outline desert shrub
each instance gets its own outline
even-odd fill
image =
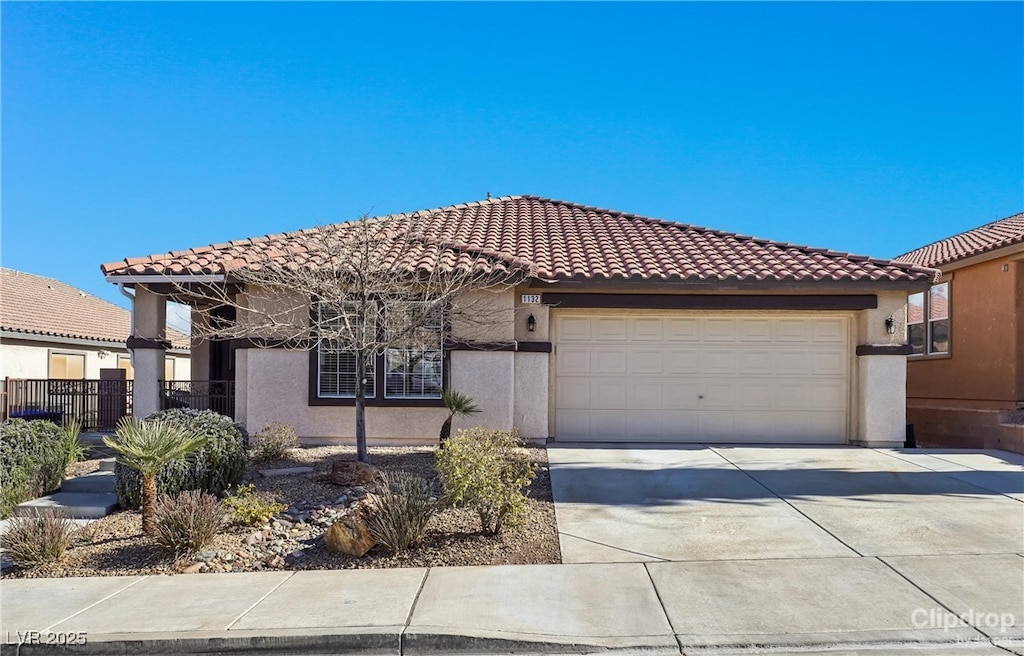
[[[174,494],[188,490],[201,490],[214,495],[219,495],[242,480],[244,474],[248,436],[243,425],[234,423],[230,418],[208,410],[202,411],[190,409],[171,409],[158,412],[147,417],[145,421],[160,421],[185,428],[191,433],[208,438],[206,444],[190,458],[174,460],[160,470],[156,477],[157,489],[160,494]],[[119,463],[115,466],[116,490],[120,505],[125,508],[139,508],[141,501],[142,475],[137,471]]]
[[[432,485],[424,479],[401,472],[396,474],[382,473],[383,491],[372,496],[368,506],[367,527],[375,540],[393,552],[397,553],[419,544],[424,536],[428,522],[437,510],[437,500],[433,495]]]
[[[5,551],[21,566],[30,567],[60,560],[71,542],[72,535],[77,529],[76,524],[65,516],[46,509],[32,516],[10,518],[7,530],[3,533],[2,541]]]
[[[268,494],[263,492],[256,492],[253,484],[240,485],[235,492],[224,500],[224,505],[230,514],[233,521],[237,523],[249,526],[254,526],[264,523],[279,513],[283,512],[288,507],[278,502]]]
[[[50,421],[28,421],[21,419],[11,419],[0,424],[0,517],[7,517],[18,503],[56,490],[61,483],[66,465],[65,434],[60,427]]]
[[[278,422],[272,422],[255,434],[252,438],[249,454],[251,459],[257,461],[271,460],[283,457],[289,449],[298,446],[298,437],[294,429],[290,424]]]
[[[460,431],[446,442],[436,453],[436,467],[443,484],[446,499],[451,503],[475,509],[480,518],[482,532],[486,535],[496,535],[506,526],[516,524],[526,507],[526,491],[535,475],[534,468],[522,450],[516,433],[490,430],[480,427]]]
[[[79,421],[75,419],[63,427],[63,445],[65,456],[65,466],[84,460],[87,452],[87,447],[80,441],[81,425]]]
[[[198,490],[189,490],[176,495],[162,495],[156,503],[151,537],[155,542],[177,558],[193,554],[211,545],[223,521],[225,513],[221,503],[213,496]]]

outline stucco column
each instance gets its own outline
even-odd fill
[[[166,341],[166,298],[151,292],[139,284],[135,290],[135,298],[133,306],[134,333],[127,341],[127,347],[133,351],[135,376],[133,387],[133,416],[143,418],[160,409],[162,392],[160,381],[164,376],[165,353],[170,344]]]
[[[519,351],[514,354],[514,394],[513,423],[522,438],[532,440],[546,440],[550,435],[548,422],[549,410],[549,373],[550,353],[546,351],[537,352]]]
[[[861,446],[891,448],[904,446],[906,431],[906,356],[902,354],[865,354],[869,347],[861,347],[858,359],[858,390],[860,399],[857,436],[853,442]]]

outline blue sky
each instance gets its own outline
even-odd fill
[[[4,3],[2,13],[2,265],[58,278],[122,305],[124,300],[98,271],[101,262],[383,213],[429,208],[496,195],[535,194],[765,237],[886,257],[1024,209],[1024,6],[1020,3],[777,3],[525,4]]]

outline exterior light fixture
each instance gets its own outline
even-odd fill
[[[893,316],[890,316],[885,319],[885,325],[887,334],[892,335],[895,333],[895,320]]]
[[[537,324],[537,322],[534,315],[530,314],[527,319],[527,328],[529,332],[535,332]]]

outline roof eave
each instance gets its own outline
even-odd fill
[[[919,269],[920,278],[899,280],[822,280],[732,279],[722,280],[718,279],[696,280],[627,278],[623,277],[601,278],[578,276],[543,282],[531,282],[531,287],[571,289],[598,288],[618,291],[655,292],[720,293],[724,292],[747,293],[766,292],[799,294],[812,293],[870,293],[884,291],[899,291],[914,292],[928,289],[940,275],[939,270]]]

